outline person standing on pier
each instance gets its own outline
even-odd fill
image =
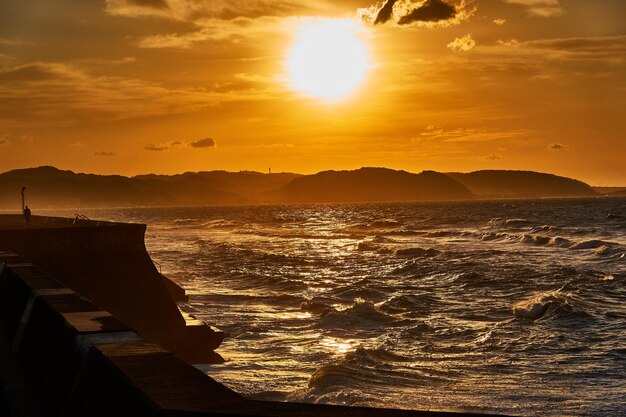
[[[27,227],[30,223],[31,215],[31,211],[27,204],[23,210],[23,212],[25,224]]]
[[[24,218],[25,224],[27,227],[30,223],[31,213],[31,211],[27,205],[25,205],[25,193],[26,187],[23,186],[21,190],[22,204],[22,210]]]

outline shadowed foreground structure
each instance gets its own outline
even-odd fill
[[[187,325],[173,301],[183,299],[184,292],[158,273],[146,251],[143,242],[144,225],[99,222],[37,217],[32,227],[25,229],[18,216],[0,216],[0,380],[0,415],[39,416],[101,416],[124,415],[147,416],[198,416],[221,415],[262,416],[468,416],[477,414],[460,414],[256,401],[248,400],[209,377],[182,359],[220,359],[213,351],[224,337],[221,333],[200,324]]]

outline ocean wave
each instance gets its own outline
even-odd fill
[[[179,226],[187,226],[191,225],[196,226],[202,223],[200,219],[192,218],[184,218],[182,219],[177,219],[172,222],[174,225]]]
[[[257,290],[262,289],[267,290],[284,292],[285,291],[300,291],[308,287],[304,282],[294,279],[289,278],[281,274],[253,274],[245,272],[231,272],[227,278],[232,284],[232,287],[243,289],[253,289]]]
[[[423,274],[431,271],[432,269],[431,265],[427,265],[423,262],[419,262],[414,260],[411,260],[400,266],[392,270],[391,273],[393,275],[399,274],[406,275],[414,275]]]
[[[551,291],[550,293],[543,293],[521,301],[516,303],[512,306],[513,314],[518,318],[534,320],[538,319],[546,313],[551,304],[556,302],[556,298]]]
[[[381,229],[397,228],[402,226],[403,224],[402,223],[392,219],[382,219],[380,220],[376,220],[367,225],[369,226],[367,227],[374,229]]]
[[[302,297],[296,295],[288,294],[270,295],[266,294],[262,295],[242,293],[230,292],[229,293],[207,294],[195,295],[194,299],[198,301],[202,300],[214,304],[231,304],[235,303],[244,304],[259,304],[280,305],[286,307],[291,307],[298,304],[302,299]]]
[[[300,307],[302,311],[311,313],[321,315],[328,312],[334,311],[334,309],[329,305],[325,303],[311,300],[306,301],[302,302]]]
[[[237,228],[241,226],[241,224],[235,221],[222,219],[215,219],[217,220],[212,220],[208,222],[203,223],[203,227],[208,229],[221,230],[232,230]]]
[[[406,312],[424,311],[432,306],[440,303],[440,300],[435,296],[423,294],[421,295],[408,294],[406,295],[396,295],[384,301],[377,306],[380,310],[388,313],[395,314]]]
[[[398,249],[394,252],[396,256],[405,257],[433,257],[438,255],[442,252],[433,248],[426,249],[419,247],[414,247],[412,248]]]
[[[414,360],[410,357],[393,352],[382,347],[372,348],[367,348],[360,346],[355,349],[356,350],[351,351],[346,354],[346,359],[359,362],[361,363],[368,362],[372,364],[378,364],[398,362],[410,362]]]
[[[573,244],[574,243],[570,240],[562,237],[554,237],[551,242],[553,246],[567,248],[572,246]]]
[[[537,235],[523,234],[516,238],[520,243],[533,245],[538,246],[550,246],[566,248],[572,247],[575,243],[568,239],[559,236],[553,237],[541,235]]]
[[[558,227],[557,226],[549,225],[543,225],[541,226],[537,226],[532,228],[531,230],[533,233],[544,232],[551,232],[558,229]]]
[[[613,247],[605,245],[603,245],[595,250],[596,254],[600,256],[607,256],[611,257],[616,256],[623,257],[626,253],[626,249],[621,247]]]
[[[570,246],[570,250],[593,250],[598,256],[607,257],[613,257],[624,258],[626,255],[626,248],[614,242],[607,241],[601,240],[589,240],[580,242]]]
[[[570,249],[574,250],[591,249],[595,249],[600,248],[604,246],[615,246],[616,244],[612,242],[608,242],[603,240],[589,240],[581,242],[580,242],[573,245]]]
[[[489,282],[484,274],[474,271],[465,271],[467,272],[462,272],[455,275],[454,282],[461,284],[462,286],[479,287],[491,286],[493,282]]]
[[[380,366],[390,364],[411,362],[412,358],[385,349],[381,347],[377,348],[366,348],[359,345],[355,350],[348,352],[338,362],[326,364],[315,371],[311,376],[308,383],[308,388],[314,390],[318,393],[338,389],[344,389],[350,387],[358,389],[359,386],[368,385],[374,383],[378,383],[385,384],[388,379],[395,379],[394,376],[401,376],[400,372],[389,370],[389,373],[381,372]]]
[[[498,241],[510,243],[519,243],[537,246],[546,246],[562,248],[568,248],[574,250],[588,250],[595,249],[599,255],[608,255],[623,254],[626,250],[617,243],[598,239],[588,240],[577,242],[561,236],[550,236],[538,234],[514,234],[502,232],[487,232],[480,234],[480,241]]]
[[[576,305],[575,301],[562,292],[562,288],[560,289],[536,294],[529,298],[516,303],[512,305],[513,314],[516,318],[523,319],[533,320],[557,318],[588,318],[592,316],[579,306]]]
[[[534,245],[543,246],[550,244],[552,240],[552,238],[547,236],[536,235],[532,235],[524,234],[519,237],[519,241],[522,243],[526,244],[530,244]]]
[[[524,218],[502,218],[496,217],[498,218],[493,218],[488,221],[488,224],[493,225],[519,226],[524,226],[530,224],[531,222]]]
[[[379,235],[376,235],[372,240],[373,243],[392,243],[396,242],[395,240],[390,238]]]
[[[444,230],[437,230],[433,231],[425,232],[424,236],[429,237],[447,237],[459,235],[460,232],[456,231]]]
[[[276,228],[268,228],[246,227],[245,226],[234,229],[236,233],[246,235],[254,235],[262,237],[266,237],[288,239],[306,239],[329,240],[351,239],[356,237],[352,234],[341,233],[337,231],[331,234],[310,232],[304,232],[298,229]]]
[[[374,328],[379,329],[382,324],[390,324],[396,320],[396,318],[385,313],[375,306],[372,302],[361,299],[355,299],[354,304],[349,308],[342,310],[337,310],[333,309],[327,310],[321,315],[320,326],[325,328],[336,329],[345,329],[352,330],[362,328]]]
[[[380,249],[379,245],[374,244],[372,241],[364,241],[358,243],[357,248],[358,251],[369,252],[374,252]]]
[[[499,232],[487,232],[480,234],[480,240],[483,241],[492,241],[508,239],[512,236],[511,235],[507,233]]]

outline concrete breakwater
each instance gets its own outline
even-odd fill
[[[198,363],[219,362],[221,358],[213,352],[223,339],[223,333],[201,323],[186,323],[175,302],[185,300],[184,290],[159,273],[147,252],[144,243],[146,225],[34,216],[26,229],[20,216],[0,216],[0,245],[11,250],[49,273],[65,285],[91,300],[95,304],[109,311],[122,322],[135,330],[149,341],[162,345],[187,360]]]
[[[69,220],[40,219],[42,225],[26,228],[17,226],[14,219],[0,219],[0,290],[0,380],[6,414],[31,416],[108,416],[117,415],[150,416],[155,415],[178,416],[224,415],[269,416],[468,416],[473,414],[440,413],[253,401],[248,400],[204,374],[179,357],[191,356],[187,347],[208,334],[200,332],[176,333],[173,323],[182,323],[172,313],[173,299],[151,261],[143,244],[144,225],[102,224],[77,224]],[[136,294],[157,294],[157,299],[147,298],[152,304],[161,301],[171,305],[153,307],[148,311],[159,316],[133,317],[142,310],[136,307],[126,310],[113,296],[122,282]],[[196,343],[211,352],[219,336],[212,343]],[[188,339],[185,343],[167,340],[184,334]],[[132,297],[125,293],[120,299],[124,302],[133,302]],[[117,263],[122,266],[106,270],[105,266]],[[86,281],[102,279],[97,285]],[[105,280],[114,274],[128,274]],[[144,333],[134,326],[143,326]]]

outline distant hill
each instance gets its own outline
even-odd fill
[[[446,200],[470,199],[472,196],[468,189],[446,175],[431,171],[425,171],[419,174],[382,168],[363,168],[353,171],[325,171],[312,175],[296,178],[277,192],[276,196],[280,202],[370,202],[393,201]]]
[[[326,171],[311,175],[301,175],[288,173],[266,174],[255,172],[233,172],[219,171],[191,172],[175,175],[159,175],[153,174],[131,177],[74,173],[47,166],[37,168],[19,169],[0,174],[0,208],[19,208],[21,186],[27,186],[27,203],[35,208],[153,206],[230,205],[264,203],[368,202],[443,200],[459,200],[477,198],[504,198],[590,196],[598,195],[591,187],[577,180],[529,171],[479,171],[467,174],[455,173],[444,174],[432,171],[425,171],[419,174],[382,168],[363,168],[351,171]]]
[[[71,171],[63,171],[46,165],[45,167],[15,170],[0,174],[0,207],[19,207],[19,193],[22,186],[27,186],[28,203],[35,207],[104,207],[139,206],[211,205],[241,204],[251,202],[237,193],[227,191],[228,186],[201,176],[187,175],[169,177],[163,176],[145,176],[132,178],[113,175],[78,174]]]
[[[626,187],[592,187],[595,192],[599,194],[604,196],[617,197],[626,196]]]
[[[264,174],[263,173],[248,171],[235,172],[219,171],[203,171],[201,172],[187,172],[183,174],[173,175],[140,175],[132,178],[144,181],[162,182],[170,184],[176,184],[175,190],[180,186],[191,187],[209,188],[217,191],[236,194],[250,200],[258,200],[266,193],[284,186],[292,180],[301,176],[300,174],[286,173]],[[183,195],[186,191],[178,191]]]
[[[448,173],[447,175],[467,187],[471,193],[480,198],[527,198],[550,197],[573,197],[596,196],[597,194],[590,186],[580,181],[550,174],[526,171],[484,170],[467,173]]]

